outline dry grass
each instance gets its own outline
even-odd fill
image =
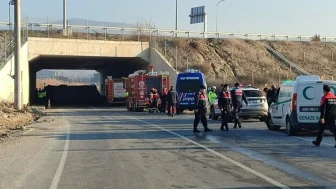
[[[313,74],[317,74],[324,77],[326,79],[331,79],[336,76],[334,71],[336,68],[336,47],[335,43],[325,43],[313,41],[311,42],[273,42],[271,43],[275,49],[281,53],[285,56],[290,60],[303,68],[307,71]]]
[[[239,82],[247,84],[253,84],[257,86],[264,86],[272,83],[279,84],[279,79],[293,79],[296,75],[278,61],[271,55],[267,51],[262,42],[258,41],[235,39],[194,39],[190,40],[182,39],[167,40],[170,47],[174,50],[176,45],[178,48],[178,70],[183,72],[187,67],[187,57],[189,64],[189,68],[199,69],[206,74],[208,83],[216,85],[219,85],[225,82],[230,83]],[[160,40],[160,51],[164,52],[164,42]],[[173,55],[168,53],[168,60],[175,61]]]
[[[42,116],[42,115],[34,110],[27,106],[21,111],[16,111],[14,108],[13,103],[4,102],[0,102],[0,139],[6,137],[19,130],[20,131],[24,130],[24,126],[31,123],[35,120]]]

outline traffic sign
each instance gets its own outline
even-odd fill
[[[205,22],[205,14],[206,16],[205,10],[205,6],[199,6],[201,7],[197,7],[191,8],[190,20],[190,24],[202,23]]]

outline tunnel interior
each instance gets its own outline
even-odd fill
[[[112,76],[113,78],[117,78],[128,77],[129,74],[133,73],[138,70],[148,70],[149,66],[149,62],[139,57],[95,57],[89,56],[85,57],[81,56],[39,56],[29,62],[30,82],[30,103],[33,104],[36,99],[36,76],[38,71],[46,69],[53,70],[94,70],[100,73],[100,87],[108,76]],[[63,86],[64,92],[57,92],[58,95],[65,93],[73,93],[67,96],[65,94],[64,98],[69,98],[64,101],[71,105],[71,97],[78,101],[79,98],[75,99],[77,95],[89,95],[85,90],[68,86],[68,89]],[[87,101],[83,100],[83,104],[87,103]],[[104,91],[98,91],[102,93]]]

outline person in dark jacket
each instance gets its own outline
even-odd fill
[[[160,112],[162,113],[166,113],[167,104],[167,100],[168,92],[166,88],[164,88],[161,95],[160,96],[161,104],[161,108]]]
[[[204,128],[204,132],[212,131],[212,130],[208,128],[207,117],[206,118],[207,109],[207,105],[208,99],[206,93],[206,87],[203,85],[202,85],[199,92],[196,92],[195,97],[194,95],[195,104],[194,115],[195,113],[194,126],[193,132],[197,133],[201,132],[197,129],[197,127],[200,121],[202,122]]]
[[[226,131],[229,131],[228,124],[228,120],[230,115],[231,109],[231,93],[230,93],[228,84],[224,84],[222,89],[219,93],[218,98],[218,105],[221,111],[222,115],[222,121],[221,125],[220,130],[224,130],[224,127],[225,125]]]
[[[174,117],[176,113],[176,108],[178,101],[178,95],[176,91],[175,91],[173,86],[172,85],[170,91],[169,91],[167,96],[168,108],[168,115]]]
[[[266,97],[267,99],[268,107],[270,107],[271,103],[275,102],[275,98],[276,96],[277,90],[275,85],[271,85],[271,89],[267,90]]]
[[[321,113],[320,117],[318,134],[316,140],[311,142],[316,146],[319,146],[322,141],[324,131],[328,125],[329,127],[331,132],[333,132],[334,138],[336,142],[336,128],[335,124],[336,116],[336,96],[330,92],[331,88],[327,85],[324,85],[323,88],[324,95],[321,99],[320,106],[320,111]],[[334,147],[336,148],[336,144]]]
[[[246,105],[247,106],[248,106],[248,102],[245,95],[241,89],[239,88],[240,84],[236,82],[235,87],[231,92],[232,103],[233,109],[234,123],[234,127],[232,128],[237,128],[237,124],[240,129],[241,127],[241,123],[239,119],[239,114],[243,104],[242,105],[242,101],[244,101]]]

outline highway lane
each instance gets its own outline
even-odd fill
[[[0,174],[0,188],[12,188],[16,187],[27,188],[238,188],[336,188],[335,177],[336,169],[334,161],[336,157],[336,149],[330,147],[334,142],[331,136],[326,137],[322,146],[318,148],[311,145],[311,141],[314,137],[312,132],[299,137],[287,137],[283,131],[273,132],[267,131],[264,123],[249,121],[244,123],[242,129],[232,129],[228,132],[218,131],[220,121],[209,121],[210,128],[216,129],[212,132],[196,134],[192,133],[192,115],[182,115],[172,118],[162,114],[136,113],[127,112],[119,108],[79,108],[77,109],[61,109],[49,110],[49,116],[45,117],[38,123],[32,126],[30,131],[24,136],[16,139],[11,139],[0,145],[1,152],[0,159],[3,164]]]

